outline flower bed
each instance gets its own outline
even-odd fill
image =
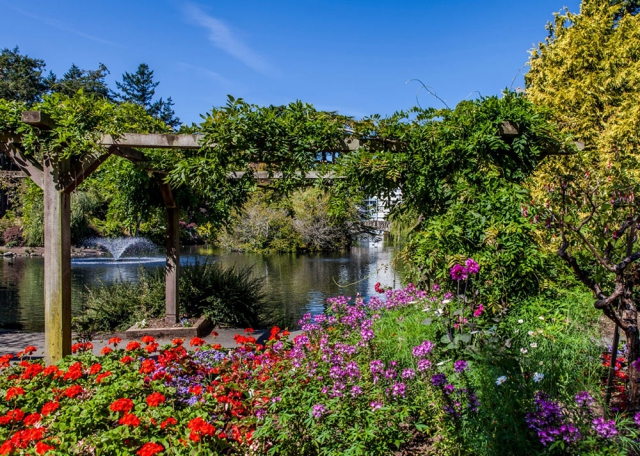
[[[305,315],[300,323],[304,333],[289,341],[288,332],[275,327],[264,346],[251,336],[253,329],[235,337],[238,347],[229,351],[196,337],[187,342],[177,339],[163,348],[150,335],[124,345],[120,339],[112,339],[99,357],[91,354],[90,342],[73,346],[74,355],[51,367],[29,358],[36,347],[27,347],[16,364],[10,356],[0,357],[0,454],[127,454],[144,456],[158,454],[386,454],[411,447],[415,453],[444,453],[460,447],[476,454],[507,454],[491,440],[499,423],[508,423],[528,447],[544,451],[577,452],[599,448],[614,449],[636,437],[631,419],[616,422],[598,417],[595,398],[584,391],[561,402],[551,383],[558,375],[539,366],[548,366],[533,355],[547,346],[545,330],[521,332],[522,318],[513,323],[520,338],[538,337],[542,343],[528,344],[533,353],[523,353],[518,346],[502,341],[495,318],[487,316],[481,304],[454,296],[436,286],[428,293],[411,286],[401,290],[379,290],[382,294],[366,303],[361,299],[331,298],[325,315]],[[477,264],[468,262],[452,271],[452,279],[462,281],[477,273]],[[497,415],[496,408],[513,410],[506,420]],[[570,386],[563,386],[564,393],[574,395]]]

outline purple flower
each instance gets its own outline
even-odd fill
[[[477,262],[470,258],[468,258],[465,263],[466,269],[469,274],[477,274],[479,271],[479,266]]]
[[[374,360],[370,362],[370,370],[373,375],[380,374],[383,372],[384,367],[384,363],[380,360]]]
[[[405,397],[406,389],[406,387],[404,383],[395,383],[392,387],[392,394],[395,398],[395,396],[400,396]]]
[[[448,384],[443,387],[443,389],[444,393],[448,395],[449,395],[454,392],[455,388],[453,384]]]
[[[606,439],[611,438],[617,434],[618,434],[614,420],[608,420],[608,421],[601,417],[596,418],[592,421],[593,425],[592,428],[596,431],[599,436]]]
[[[312,414],[315,419],[319,419],[322,415],[326,413],[326,407],[322,404],[317,404],[313,406]]]
[[[435,386],[441,386],[445,384],[447,379],[446,380],[446,375],[442,373],[434,374],[431,378],[431,383]]]
[[[388,369],[384,372],[386,380],[390,380],[396,378],[397,374],[397,372],[393,369]]]
[[[414,357],[422,358],[429,354],[432,350],[434,346],[434,345],[431,341],[425,340],[420,345],[413,347],[412,352]]]
[[[410,379],[414,378],[416,374],[414,370],[409,368],[402,370],[402,378],[405,379]]]
[[[591,406],[594,402],[594,400],[591,395],[587,392],[583,391],[576,394],[575,399],[575,403],[580,407],[587,407]]]
[[[383,404],[380,402],[376,401],[372,401],[370,404],[372,411],[374,411],[378,409],[382,408]]]
[[[452,279],[456,281],[465,280],[468,278],[468,272],[466,268],[458,264],[456,264],[451,268],[450,273]]]
[[[461,373],[465,371],[468,367],[468,363],[464,360],[459,360],[454,363],[454,372],[459,373]]]
[[[637,426],[640,427],[640,412],[636,412],[635,416],[634,417],[634,421]]]
[[[431,361],[427,359],[422,359],[418,361],[418,371],[422,372],[431,368]]]
[[[354,385],[351,389],[351,393],[352,397],[356,397],[359,395],[363,393],[362,387],[358,385]]]

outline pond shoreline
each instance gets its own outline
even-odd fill
[[[0,246],[0,256],[13,257],[40,257],[44,256],[44,247],[10,247]],[[88,257],[100,257],[107,254],[101,250],[81,247],[72,247],[71,252],[71,258]]]

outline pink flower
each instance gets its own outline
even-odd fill
[[[479,317],[482,313],[484,309],[484,308],[482,304],[479,304],[477,308],[473,313],[474,318],[475,317]]]
[[[470,258],[468,258],[465,263],[466,269],[469,274],[477,274],[479,271],[479,266],[477,262]]]
[[[451,268],[450,273],[452,279],[458,281],[462,280],[466,280],[468,277],[468,272],[466,268],[458,264],[456,264]]]

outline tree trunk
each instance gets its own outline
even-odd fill
[[[627,339],[628,354],[627,358],[628,362],[629,388],[629,410],[632,411],[640,410],[640,374],[637,367],[634,363],[640,356],[640,343],[637,323],[634,325],[629,327],[624,331]]]

